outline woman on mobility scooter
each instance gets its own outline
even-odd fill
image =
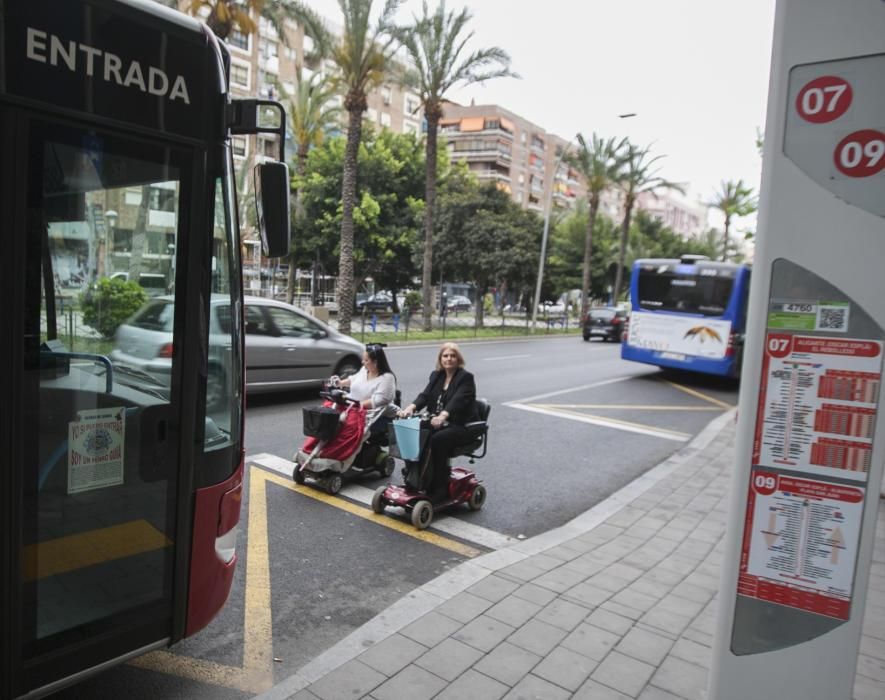
[[[335,495],[343,485],[342,477],[377,472],[382,476],[390,476],[394,467],[393,459],[384,448],[388,443],[386,429],[396,411],[393,401],[397,394],[395,378],[381,344],[367,345],[363,358],[363,368],[356,374],[348,378],[331,377],[327,388],[319,394],[325,399],[323,406],[304,409],[304,426],[306,439],[294,457],[293,479],[300,485],[308,480]]]
[[[427,385],[411,404],[397,413],[399,417],[409,417],[425,406],[433,416],[430,420],[432,431],[430,438],[431,475],[428,492],[432,503],[439,503],[447,498],[450,469],[449,461],[456,446],[472,443],[473,437],[466,427],[466,423],[476,420],[474,412],[476,389],[473,375],[465,369],[465,362],[459,347],[454,343],[449,342],[443,344],[439,352],[435,370],[431,374]]]
[[[422,416],[420,431],[422,435],[429,434],[427,441],[422,436],[408,451],[414,453],[417,461],[406,460],[406,484],[400,486],[390,485],[377,489],[372,500],[373,511],[380,515],[388,505],[403,508],[418,529],[430,526],[435,510],[466,503],[472,511],[483,507],[487,492],[472,471],[463,467],[451,468],[451,458],[459,455],[466,456],[472,461],[485,456],[489,409],[487,401],[476,399],[474,376],[464,369],[464,359],[456,343],[446,343],[440,348],[436,369],[431,375],[426,387],[411,404],[397,413],[399,418],[408,419],[417,411],[433,416],[428,420]],[[398,433],[401,425],[395,424]]]

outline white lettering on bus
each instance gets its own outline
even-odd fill
[[[124,61],[118,55],[84,44],[71,41],[66,42],[57,36],[29,27],[27,31],[26,52],[27,59],[57,67],[62,65],[72,72],[76,72],[78,68],[78,57],[86,75],[91,77],[97,74],[106,82],[113,82],[123,87],[134,87],[143,92],[162,97],[167,97],[170,101],[179,100],[190,105],[188,87],[182,75],[175,76],[170,85],[170,78],[162,69],[152,66],[147,66],[147,82],[142,64],[134,60],[130,62],[123,78]],[[49,47],[47,61],[47,39]]]

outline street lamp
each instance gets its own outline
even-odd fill
[[[540,297],[544,271],[547,244],[549,232],[549,225],[552,206],[553,191],[555,183],[556,174],[560,166],[565,155],[572,146],[572,141],[569,141],[567,145],[563,148],[553,167],[551,180],[546,203],[540,255],[537,279],[532,312],[532,332],[534,332],[538,309],[540,302]]]
[[[108,225],[105,232],[104,251],[104,262],[103,264],[105,277],[109,276],[110,269],[111,247],[113,240],[113,235],[118,218],[118,212],[114,210],[106,210],[105,215]]]

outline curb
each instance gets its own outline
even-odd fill
[[[506,548],[485,554],[460,564],[411,592],[269,690],[255,696],[251,700],[285,700],[442,604],[494,572],[589,532],[650,489],[707,446],[735,416],[737,409],[732,409],[714,419],[687,445],[603,501],[561,526]]]

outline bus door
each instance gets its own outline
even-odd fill
[[[14,191],[2,194],[5,224],[0,231],[6,262],[5,299],[4,380],[12,390],[4,404],[11,430],[1,497],[12,516],[4,606],[12,615],[3,624],[12,631],[7,638],[15,696],[172,637],[176,549],[180,540],[177,511],[180,470],[191,468],[180,435],[195,419],[182,415],[180,353],[186,318],[181,309],[186,293],[176,283],[177,266],[187,245],[196,151],[89,127],[51,121],[2,108],[4,126],[14,125],[15,135],[0,167]],[[142,273],[168,281],[161,296],[151,296],[136,282]],[[132,324],[149,305],[159,303],[168,322]]]

